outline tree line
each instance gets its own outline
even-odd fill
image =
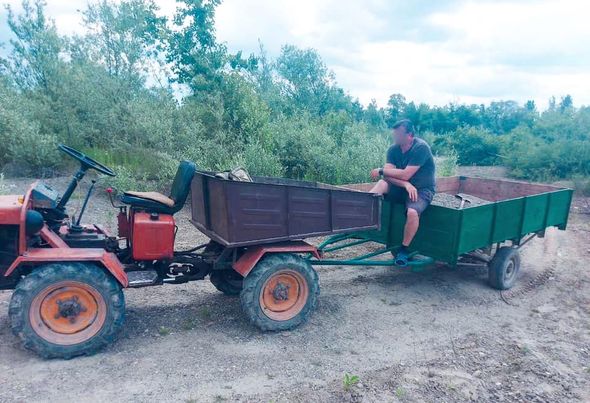
[[[136,187],[136,182],[170,180],[180,159],[193,159],[202,170],[221,170],[242,165],[255,175],[268,175],[339,183],[367,181],[370,168],[382,165],[390,140],[389,129],[397,119],[410,118],[438,156],[456,158],[460,164],[506,165],[514,177],[538,180],[587,176],[590,172],[590,107],[575,107],[570,95],[549,99],[549,107],[541,112],[532,100],[522,105],[510,100],[481,105],[451,104],[436,106],[408,101],[402,94],[392,94],[384,108],[373,102],[365,106],[341,88],[317,51],[285,44],[276,59],[269,56],[261,42],[257,54],[233,53],[215,37],[215,11],[221,0],[177,0],[177,11],[171,19],[162,16],[153,0],[100,1],[89,4],[83,13],[83,33],[69,36],[58,34],[54,21],[46,16],[44,1],[24,2],[19,13],[7,6],[7,21],[11,36],[0,59],[0,164],[4,171],[48,176],[63,169],[66,162],[55,150],[59,141],[78,148],[115,167],[119,175],[114,185]]]

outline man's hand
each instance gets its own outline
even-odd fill
[[[407,182],[404,187],[408,193],[409,197],[412,202],[416,202],[418,198],[418,194],[417,190],[411,183]]]
[[[381,175],[380,174],[380,168],[376,168],[371,171],[371,178],[373,181],[377,181]]]

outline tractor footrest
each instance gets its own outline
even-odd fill
[[[128,287],[141,287],[153,285],[157,283],[158,279],[158,273],[154,270],[146,270],[144,271],[135,271],[127,272],[128,282]]]

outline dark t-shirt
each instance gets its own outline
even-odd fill
[[[412,185],[418,189],[428,189],[435,192],[435,166],[431,150],[428,144],[423,140],[419,138],[415,138],[411,147],[407,152],[403,153],[398,145],[392,145],[387,152],[387,162],[392,164],[398,169],[404,169],[408,166],[418,166],[420,167],[409,181]]]

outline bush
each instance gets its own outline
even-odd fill
[[[38,123],[29,117],[27,106],[19,102],[4,103],[0,104],[0,164],[12,163],[15,173],[21,174],[39,174],[44,176],[52,174],[54,169],[60,162],[57,150],[57,141],[54,135],[41,132]]]
[[[5,182],[4,174],[2,173],[0,173],[0,195],[4,195],[8,194],[8,187]]]
[[[263,147],[260,143],[256,142],[257,143],[252,143],[246,146],[243,156],[243,166],[248,170],[251,175],[262,176],[275,176],[280,177],[284,175],[284,170],[277,156],[270,150]]]
[[[436,176],[443,177],[454,176],[457,174],[458,162],[458,154],[454,149],[450,149],[446,155],[439,157],[435,157],[436,163]]]
[[[444,147],[441,143],[440,147],[448,149],[453,149],[457,151],[459,165],[493,165],[497,163],[499,159],[500,147],[502,141],[502,137],[493,134],[487,130],[475,127],[464,127],[459,128],[454,132],[448,133],[444,135]]]
[[[573,179],[574,188],[576,192],[582,195],[587,197],[590,196],[590,177],[579,176],[575,176]]]
[[[555,179],[559,179],[570,178],[577,175],[584,176],[590,175],[590,141],[571,141],[563,140],[551,143],[539,142],[541,143],[524,142],[520,143],[512,152],[510,158],[506,160],[506,164],[510,169],[511,175],[520,178],[547,181]]]
[[[167,154],[163,152],[141,149],[115,152],[99,149],[93,149],[84,151],[91,157],[113,169],[116,173],[116,177],[101,176],[100,182],[106,186],[112,187],[122,192],[129,190],[152,190],[156,188],[163,191],[167,191],[174,177],[179,161]]]

